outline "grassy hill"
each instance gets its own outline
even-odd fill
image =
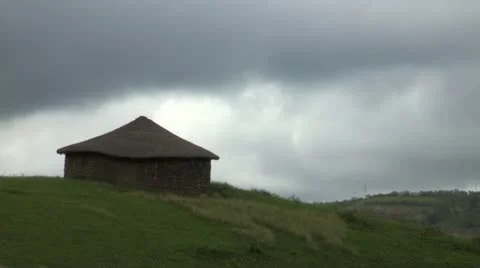
[[[240,190],[225,184],[215,184],[209,196],[193,198],[164,194],[154,194],[137,191],[125,191],[108,185],[69,180],[48,178],[0,178],[0,267],[347,267],[477,267],[480,262],[480,239],[469,239],[449,236],[420,225],[383,220],[358,213],[338,211],[333,205],[308,204],[281,198],[265,191],[253,190]]]
[[[428,191],[415,193],[407,192],[383,194],[375,195],[360,199],[356,199],[335,203],[340,207],[351,210],[374,214],[386,218],[404,221],[409,221],[431,226],[440,229],[444,231],[461,235],[476,235],[480,236],[480,192],[469,192],[453,190],[451,191]]]

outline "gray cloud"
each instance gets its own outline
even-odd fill
[[[4,163],[0,169],[15,173],[32,172],[59,174],[63,162],[53,153],[59,142],[70,143],[98,132],[114,126],[139,113],[154,112],[163,101],[181,95],[189,101],[178,99],[157,116],[182,129],[192,124],[203,130],[217,127],[213,134],[191,131],[192,136],[201,135],[223,159],[213,166],[220,179],[247,186],[251,184],[287,195],[296,194],[305,199],[332,200],[363,193],[365,183],[369,192],[462,187],[478,179],[480,174],[480,110],[479,106],[480,30],[480,4],[472,1],[379,1],[369,5],[351,1],[347,5],[332,1],[278,1],[274,3],[253,1],[138,1],[114,0],[56,1],[7,1],[0,1],[0,122]],[[192,95],[216,96],[216,102],[201,102],[200,98],[190,99]],[[144,96],[136,100],[125,98],[124,104],[110,104],[127,95]],[[34,166],[25,167],[31,157],[43,159]],[[74,119],[76,128],[65,130],[63,126]],[[46,109],[53,111],[35,116],[34,112]],[[53,154],[43,158],[46,151]]]
[[[450,68],[446,70],[437,78],[439,82],[437,89],[432,97],[431,103],[432,107],[432,114],[438,122],[447,128],[457,128],[466,132],[471,128],[477,128],[480,124],[480,118],[476,115],[480,112],[478,103],[480,99],[480,79],[478,74],[479,64],[468,64],[460,67]]]
[[[331,147],[321,146],[313,149],[311,154],[305,155],[295,150],[291,146],[278,143],[275,148],[269,147],[267,142],[262,144],[261,150],[255,150],[260,162],[260,172],[278,180],[291,180],[295,187],[285,194],[295,193],[305,199],[320,200],[347,199],[355,195],[359,196],[364,194],[364,185],[368,185],[368,193],[409,190],[411,191],[453,188],[461,189],[474,182],[479,182],[480,167],[478,163],[480,159],[480,148],[474,144],[479,142],[478,137],[471,137],[463,144],[469,144],[469,148],[461,143],[451,143],[447,146],[441,146],[444,141],[435,140],[434,135],[430,144],[397,144],[388,148],[366,148],[362,150],[351,148],[342,148],[335,143]],[[359,142],[352,141],[353,148]],[[405,137],[406,141],[411,137]]]
[[[201,90],[225,89],[252,76],[294,85],[315,83],[346,76],[362,71],[396,67],[411,67],[436,68],[467,61],[477,61],[479,56],[476,49],[480,46],[479,20],[476,15],[480,5],[472,2],[432,1],[380,1],[372,6],[356,2],[343,5],[335,1],[323,1],[314,3],[310,1],[278,1],[274,3],[253,1],[135,1],[62,1],[48,0],[43,2],[27,1],[1,1],[0,6],[0,32],[2,39],[0,50],[0,112],[3,117],[49,107],[77,105],[87,100],[99,102],[133,92],[164,88],[187,88]]]
[[[417,70],[417,74],[399,75],[403,72],[378,71],[378,82],[370,76],[357,76],[354,88],[364,92],[371,85],[385,87],[390,84],[397,85],[395,89],[378,94],[356,94],[348,87],[353,81],[339,81],[326,87],[338,89],[298,96],[296,105],[303,107],[280,115],[272,125],[277,131],[263,132],[253,140],[245,139],[243,134],[229,135],[242,148],[229,148],[229,152],[248,152],[255,154],[259,173],[278,181],[289,180],[292,184],[292,188],[279,190],[286,195],[294,193],[305,199],[316,200],[331,200],[363,195],[365,183],[369,193],[407,190],[460,189],[479,182],[480,168],[480,125],[475,116],[479,112],[476,104],[480,99],[475,90],[469,90],[475,84],[474,73],[465,73],[464,67],[446,71],[428,72]],[[282,107],[281,97],[265,107]],[[455,82],[457,73],[464,73],[466,80]],[[257,98],[265,103],[267,98],[258,93]],[[394,83],[402,76],[409,77],[401,83]],[[454,84],[460,85],[461,89],[454,90]],[[264,127],[270,125],[265,122]]]
[[[213,164],[213,179],[228,182],[243,187],[263,188],[286,196],[295,194],[305,200],[329,201],[363,195],[365,183],[369,193],[408,190],[462,188],[479,181],[480,168],[477,164],[480,160],[480,126],[464,123],[453,127],[435,112],[440,99],[445,98],[443,90],[423,82],[417,87],[418,81],[429,81],[424,78],[417,78],[399,92],[382,95],[383,101],[372,105],[365,105],[366,94],[363,99],[347,90],[327,90],[305,95],[294,95],[295,101],[291,102],[292,92],[283,90],[281,86],[260,85],[228,98],[211,97],[151,95],[107,103],[98,108],[73,111],[46,112],[1,124],[0,138],[2,150],[0,156],[0,173],[13,174],[25,173],[34,174],[62,175],[63,158],[55,154],[55,150],[64,145],[89,138],[117,127],[141,112],[145,112],[163,126],[188,139],[210,149],[221,156],[221,160]],[[330,86],[342,88],[341,83]],[[388,77],[385,72],[379,74]]]

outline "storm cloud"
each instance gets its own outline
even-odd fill
[[[129,1],[125,0],[45,1],[0,1],[0,147],[0,174],[38,174],[61,175],[62,159],[53,153],[57,148],[107,131],[143,114],[178,134],[201,144],[220,155],[221,160],[213,166],[214,178],[245,187],[267,188],[285,195],[295,194],[307,200],[330,200],[346,198],[363,193],[366,185],[369,192],[449,188],[463,188],[479,182],[480,174],[480,77],[478,73],[480,66],[480,3],[473,1],[428,0],[422,1],[311,1],[212,1]]]
[[[291,88],[299,89],[298,84],[314,83],[326,79],[332,79],[363,71],[399,67],[432,68],[465,62],[478,63],[480,40],[478,12],[480,4],[462,1],[376,1],[369,4],[359,1],[340,3],[336,1],[216,1],[212,0],[192,1],[114,1],[110,0],[64,1],[7,1],[0,2],[0,32],[2,36],[0,74],[0,111],[3,117],[58,105],[74,105],[88,101],[104,101],[135,91],[188,88],[206,92],[229,90],[232,84],[242,84],[246,80],[257,77],[292,84]]]

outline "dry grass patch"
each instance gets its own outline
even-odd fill
[[[94,206],[92,206],[87,204],[83,204],[79,207],[81,208],[97,214],[104,216],[110,217],[114,217],[114,215],[112,212],[105,208]]]
[[[156,195],[136,192],[135,194],[150,198],[159,199],[185,207],[191,210],[194,214],[214,220],[224,222],[235,226],[234,230],[241,233],[252,237],[256,239],[260,242],[271,244],[275,242],[275,236],[271,229],[282,230],[306,239],[307,243],[314,248],[318,248],[314,238],[320,238],[330,243],[337,245],[341,245],[346,232],[346,226],[342,220],[334,213],[310,208],[284,208],[279,206],[239,199],[225,199],[210,197],[192,198],[166,194]]]

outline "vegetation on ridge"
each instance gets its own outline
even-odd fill
[[[476,267],[480,261],[480,240],[449,236],[433,229],[418,224],[389,221],[348,210],[339,210],[329,204],[305,204],[295,200],[285,199],[261,190],[240,190],[226,184],[215,183],[211,192],[206,196],[194,198],[163,194],[155,194],[138,191],[122,191],[110,185],[71,180],[44,178],[2,178],[0,183],[0,265],[8,267],[387,267]]]
[[[443,231],[460,235],[480,235],[480,192],[469,192],[456,190],[446,191],[401,192],[394,192],[386,194],[380,194],[368,196],[366,198],[354,199],[336,203],[336,205],[345,209],[370,213],[386,218],[404,221],[415,222],[443,230]]]

